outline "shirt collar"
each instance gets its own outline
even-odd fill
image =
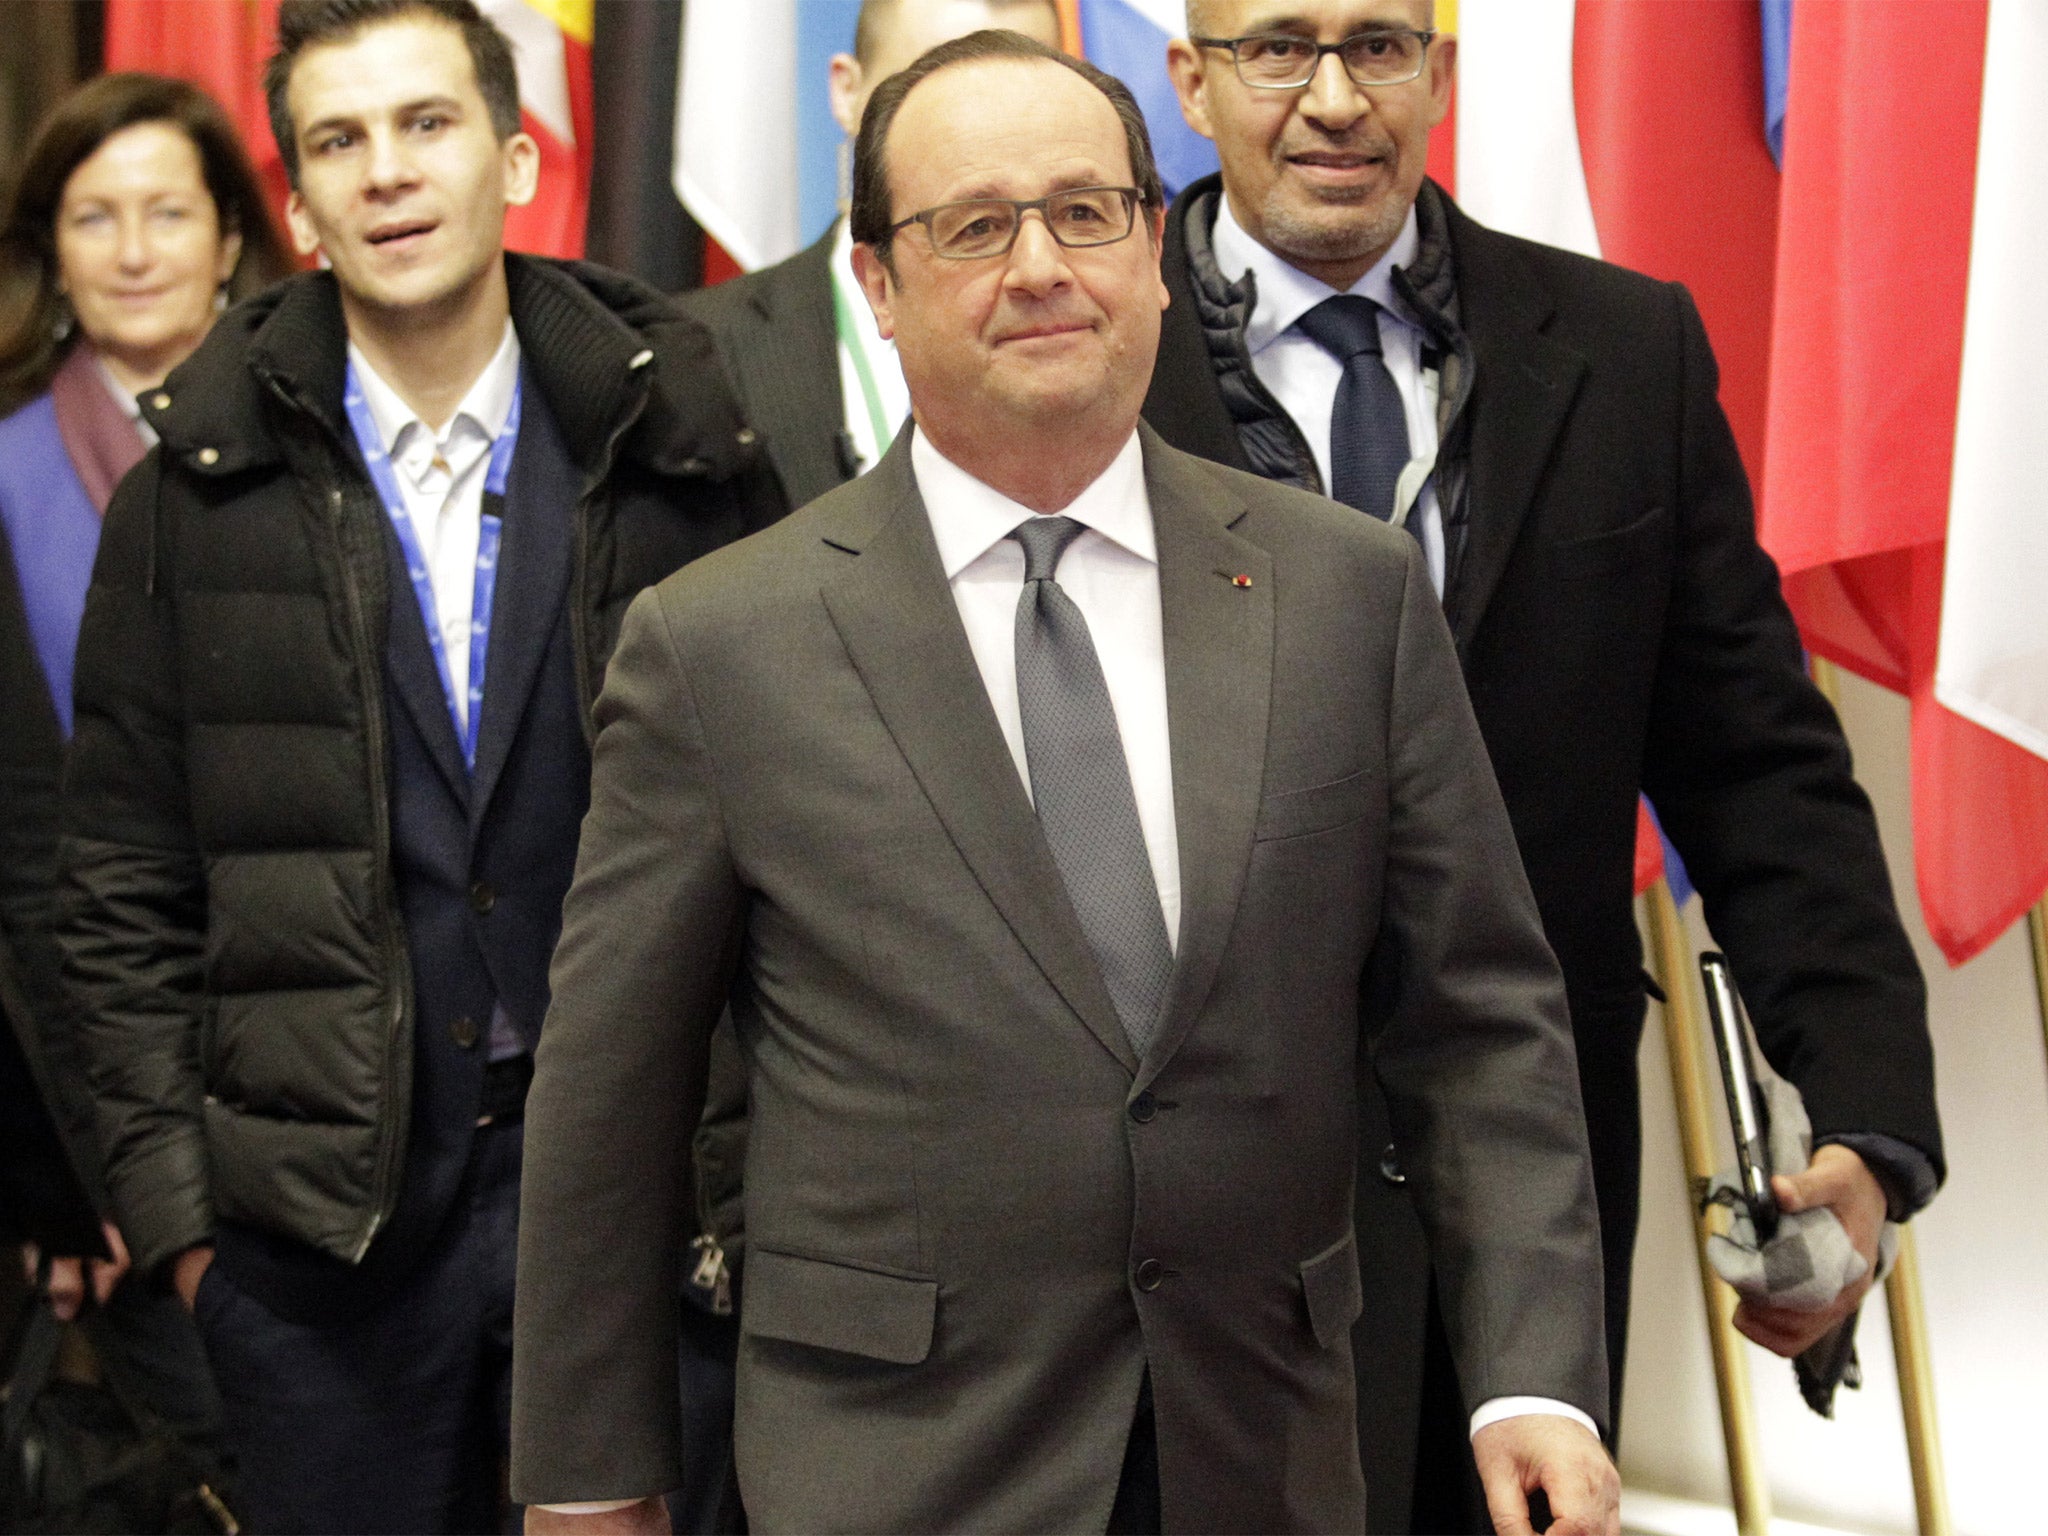
[[[932,526],[945,574],[949,582],[1036,513],[981,482],[942,455],[922,432],[913,432],[911,446],[912,468]],[[1157,564],[1156,537],[1144,477],[1142,448],[1135,430],[1109,466],[1058,515],[1073,519],[1148,562]]]
[[[1257,303],[1244,331],[1247,348],[1255,356],[1314,307],[1339,291],[1296,267],[1254,239],[1235,221],[1227,195],[1219,197],[1213,240],[1214,255],[1225,278],[1235,283],[1248,269],[1255,275]],[[1411,204],[1400,231],[1389,250],[1346,293],[1367,297],[1405,323],[1415,323],[1392,284],[1393,269],[1411,264],[1419,247],[1417,216]]]
[[[509,318],[498,350],[471,385],[444,430],[444,438],[465,416],[481,430],[487,440],[495,441],[506,425],[517,383],[522,352],[515,329]],[[364,400],[386,453],[394,453],[400,435],[416,424],[431,438],[435,435],[370,364],[353,340],[347,349],[362,389]]]

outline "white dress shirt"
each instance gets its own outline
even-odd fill
[[[1345,364],[1297,326],[1302,315],[1340,292],[1268,250],[1241,228],[1224,197],[1219,200],[1212,247],[1222,275],[1234,283],[1248,270],[1255,276],[1256,302],[1244,335],[1254,373],[1299,427],[1313,452],[1326,492],[1331,482],[1330,438],[1336,396]],[[1345,293],[1366,297],[1380,306],[1379,325],[1384,361],[1405,407],[1411,455],[1397,494],[1397,505],[1420,536],[1433,584],[1441,595],[1444,582],[1444,535],[1433,471],[1438,445],[1439,371],[1423,366],[1427,332],[1415,322],[1392,284],[1393,269],[1412,263],[1420,240],[1413,207],[1389,251]]]
[[[844,423],[863,471],[872,467],[888,449],[897,430],[910,414],[910,401],[894,342],[881,337],[871,307],[852,269],[852,242],[847,219],[842,215],[837,224],[831,262]],[[867,369],[876,397],[871,404],[856,365],[856,353]]]
[[[433,432],[377,373],[353,341],[348,346],[369,414],[392,464],[408,516],[429,569],[439,625],[450,674],[453,706],[462,728],[467,729],[469,664],[477,558],[481,537],[482,502],[491,446],[505,427],[518,378],[521,350],[514,328],[508,320],[501,344],[440,433]]]
[[[1171,944],[1177,945],[1180,893],[1156,538],[1136,432],[1107,469],[1061,513],[1086,528],[1065,551],[1054,577],[1088,623],[1125,750],[1139,819]],[[911,442],[912,468],[937,541],[940,558],[984,684],[1028,795],[1030,781],[1015,671],[1015,622],[1026,568],[1022,546],[1007,535],[1036,513],[982,483],[946,459],[921,432]]]

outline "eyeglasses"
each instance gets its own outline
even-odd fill
[[[1310,84],[1325,54],[1337,53],[1350,80],[1359,87],[1391,86],[1412,81],[1421,75],[1430,45],[1438,34],[1434,31],[1379,29],[1356,33],[1335,44],[1324,44],[1303,36],[1280,33],[1257,34],[1234,38],[1190,37],[1197,46],[1231,51],[1237,74],[1246,86],[1261,89],[1297,89]]]
[[[1063,247],[1082,248],[1109,245],[1130,235],[1142,193],[1133,187],[1086,187],[1060,191],[1039,199],[977,199],[948,203],[916,213],[889,227],[891,237],[913,223],[924,226],[934,255],[945,259],[962,260],[1004,256],[1012,249],[1027,211],[1037,210],[1054,240]]]

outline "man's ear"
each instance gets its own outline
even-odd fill
[[[1206,97],[1206,78],[1205,61],[1196,46],[1185,38],[1175,38],[1169,44],[1167,58],[1168,71],[1178,98],[1184,119],[1193,130],[1211,140],[1215,138]]]
[[[856,137],[859,129],[859,117],[856,107],[860,100],[861,87],[864,81],[864,70],[855,56],[848,53],[839,53],[832,56],[828,65],[828,99],[833,116],[848,139]]]
[[[516,132],[503,142],[502,150],[505,173],[505,196],[508,206],[524,206],[531,203],[537,191],[540,163],[540,151],[536,141],[526,132]]]
[[[1432,46],[1429,64],[1429,79],[1431,103],[1430,123],[1432,127],[1442,123],[1449,113],[1452,87],[1455,77],[1456,37],[1438,37]]]
[[[894,277],[888,266],[871,245],[857,242],[852,249],[852,261],[855,274],[874,314],[880,336],[886,340],[894,339],[895,329],[893,314],[896,290]]]
[[[1163,235],[1167,214],[1164,208],[1146,212],[1147,231],[1151,242],[1160,306],[1162,312],[1170,307],[1171,294],[1163,276]]]
[[[302,195],[295,187],[290,191],[285,208],[287,222],[295,252],[302,257],[311,257],[321,246],[320,236],[306,210]]]

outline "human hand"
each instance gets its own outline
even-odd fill
[[[81,1309],[88,1286],[97,1304],[104,1306],[130,1266],[130,1256],[120,1232],[111,1222],[101,1221],[102,1234],[110,1257],[104,1259],[75,1256],[52,1256],[50,1263],[49,1292],[52,1310],[60,1321],[71,1322]],[[31,1285],[35,1283],[42,1256],[39,1247],[31,1242],[22,1248],[25,1277]]]
[[[1577,1421],[1561,1415],[1538,1413],[1497,1420],[1473,1435],[1472,1446],[1497,1536],[1534,1536],[1528,1506],[1529,1495],[1541,1488],[1547,1498],[1552,1516],[1549,1536],[1620,1536],[1619,1475],[1598,1438]]]
[[[196,1296],[202,1277],[215,1258],[215,1249],[208,1244],[190,1248],[179,1254],[173,1262],[171,1280],[174,1291],[189,1312],[196,1309]]]
[[[1782,1356],[1791,1358],[1805,1351],[1859,1307],[1873,1283],[1879,1242],[1887,1212],[1887,1200],[1880,1184],[1857,1153],[1837,1143],[1818,1148],[1806,1170],[1798,1174],[1774,1176],[1771,1186],[1781,1212],[1788,1214],[1824,1207],[1831,1209],[1868,1267],[1861,1278],[1844,1289],[1829,1306],[1812,1312],[1742,1300],[1735,1313],[1734,1324],[1747,1338]]]
[[[595,1513],[567,1513],[535,1505],[526,1507],[524,1528],[528,1536],[669,1536],[671,1525],[665,1502],[658,1496],[650,1496],[619,1508]]]

